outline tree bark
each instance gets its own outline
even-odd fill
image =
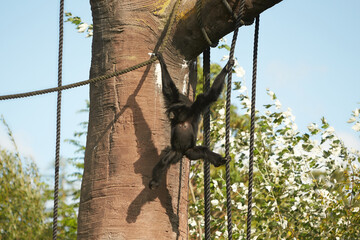
[[[195,1],[191,1],[191,3],[187,2],[186,7],[182,12],[172,39],[175,47],[186,60],[192,59],[201,53],[208,45],[201,32],[197,18],[197,10],[195,6]],[[235,26],[234,21],[229,12],[225,7],[221,0],[202,0],[202,10],[201,8],[203,26],[212,42],[216,42],[222,37],[233,31]],[[282,1],[283,0],[245,0],[244,16],[240,17],[246,22],[252,22],[255,17],[267,9]],[[226,0],[235,13],[240,13],[240,7],[239,0]]]
[[[90,85],[90,106],[89,123],[78,222],[78,239],[188,239],[187,220],[188,181],[189,163],[185,158],[179,164],[171,166],[158,189],[153,191],[147,187],[151,177],[152,169],[158,161],[161,150],[170,144],[170,127],[165,112],[161,90],[160,65],[156,63],[120,76]],[[91,78],[129,67],[149,59],[149,53],[156,52],[160,45],[163,31],[175,1],[113,0],[102,1],[98,0],[90,0],[93,18],[94,31],[92,49]],[[192,59],[206,47],[194,18],[194,0],[182,4],[177,20],[178,24],[174,26],[173,36],[163,53],[170,73],[179,89],[193,98],[196,82],[196,64],[192,61],[185,63],[185,59]],[[210,15],[217,16],[215,23],[211,25],[208,16],[203,20],[210,36],[215,38],[222,36],[233,29],[229,14],[218,15],[217,11],[225,12],[225,8],[221,10],[214,8]],[[250,10],[249,3],[265,3],[268,8],[280,0],[247,1],[247,13],[249,17],[266,9],[260,4],[259,10]],[[203,2],[204,9],[217,6],[217,0]],[[211,26],[216,24],[228,26],[220,29]],[[235,1],[230,1],[230,6]]]

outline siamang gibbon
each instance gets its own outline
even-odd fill
[[[216,101],[221,93],[223,88],[226,75],[231,71],[235,60],[230,60],[215,79],[210,89],[205,93],[197,95],[195,102],[191,102],[188,97],[180,93],[169,74],[168,70],[161,53],[157,53],[156,56],[157,56],[161,66],[162,76],[162,90],[165,102],[166,112],[171,124],[171,145],[162,150],[159,161],[154,168],[152,174],[152,178],[149,184],[149,189],[156,189],[159,185],[160,179],[170,164],[174,164],[181,160],[184,155],[191,160],[204,159],[217,167],[226,163],[226,159],[220,155],[212,151],[208,147],[202,146],[196,146],[198,127],[201,115],[207,108],[212,103]]]

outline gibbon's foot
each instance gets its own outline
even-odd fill
[[[227,162],[225,158],[219,154],[209,150],[206,153],[205,160],[207,160],[216,167],[218,167],[225,164]]]
[[[218,167],[222,165],[226,164],[227,161],[225,160],[227,159],[219,155],[218,157],[213,160],[215,160],[212,164],[216,167]]]
[[[158,188],[159,186],[159,182],[156,181],[152,179],[149,184],[149,188],[152,190],[154,190]]]

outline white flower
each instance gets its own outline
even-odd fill
[[[354,117],[352,117],[346,122],[351,123],[352,123],[356,121],[356,118]]]
[[[335,132],[335,129],[332,127],[330,127],[326,129],[326,133],[327,132],[331,134]]]
[[[360,109],[355,109],[353,112],[355,117],[358,117],[360,113]]]
[[[235,183],[231,185],[232,190],[233,192],[237,192],[237,187],[238,189],[237,183]]]
[[[234,70],[236,74],[236,76],[241,78],[244,77],[245,73],[245,69],[244,71],[243,67],[239,66],[237,66]]]
[[[237,208],[237,209],[242,210],[246,210],[247,209],[247,205],[244,205],[240,202],[239,202],[236,204]]]
[[[294,176],[292,175],[288,178],[288,182],[291,184],[293,184],[295,180]]]
[[[323,198],[327,198],[328,200],[330,193],[325,189],[322,189],[318,190],[318,192]]]
[[[312,182],[311,178],[309,177],[307,173],[303,172],[302,172],[300,176],[300,178],[303,184],[311,184]]]
[[[276,108],[279,109],[280,109],[282,104],[281,103],[277,98],[275,101]]]
[[[214,200],[211,200],[211,204],[214,206],[218,205],[219,203],[220,202],[216,199],[212,199]]]
[[[298,208],[296,206],[292,206],[291,209],[293,211],[294,211]]]
[[[245,86],[241,86],[241,88],[239,90],[240,93],[244,93],[247,89],[247,87]]]
[[[218,182],[215,180],[213,180],[214,189],[215,188],[219,187],[218,186]]]
[[[281,224],[281,225],[284,230],[287,226],[287,222],[288,224],[287,220],[283,220]]]
[[[78,31],[79,33],[83,33],[89,26],[87,23],[83,23],[78,26]]]
[[[265,187],[270,193],[271,189],[271,186],[265,186]]]
[[[337,223],[339,225],[341,225],[343,223],[343,219],[341,217]]]
[[[225,109],[223,108],[219,110],[219,113],[222,118],[225,116]]]
[[[359,207],[355,207],[352,211],[353,212],[359,212],[360,208]]]
[[[189,222],[190,226],[195,227],[197,224],[195,220],[193,219],[189,219]]]
[[[274,97],[275,93],[274,92],[269,90],[268,88],[267,90],[268,92],[267,93],[271,98],[272,100],[276,99]]]
[[[225,61],[229,59],[229,55],[224,55],[221,59],[220,61]]]
[[[218,231],[216,231],[215,234],[218,238],[219,237],[222,235],[222,232]]]
[[[352,129],[358,132],[360,131],[360,122],[357,122],[353,127],[352,125]]]
[[[307,127],[310,132],[314,132],[313,131],[318,129],[318,128],[317,124],[313,123],[312,123]]]

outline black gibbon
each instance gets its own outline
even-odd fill
[[[204,159],[217,167],[226,163],[225,158],[204,146],[196,146],[198,127],[201,115],[208,106],[217,100],[223,89],[225,77],[232,69],[235,60],[230,60],[215,79],[210,89],[206,93],[197,95],[195,102],[191,102],[189,98],[179,92],[171,77],[170,76],[161,53],[156,54],[160,63],[162,72],[162,91],[164,96],[166,111],[168,117],[171,123],[171,145],[162,150],[159,161],[154,168],[152,174],[152,178],[149,184],[150,189],[156,189],[159,185],[159,183],[164,172],[169,166],[170,164],[174,164],[181,160],[184,155],[191,160]]]

